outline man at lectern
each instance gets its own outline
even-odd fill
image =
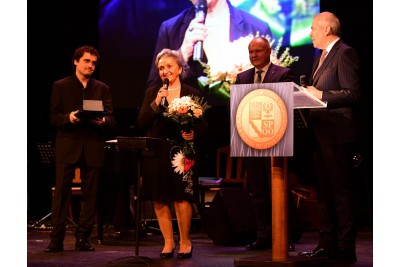
[[[310,257],[326,257],[348,263],[352,263],[357,261],[355,249],[356,233],[356,202],[355,179],[353,163],[353,157],[356,147],[356,127],[355,108],[360,97],[359,58],[355,50],[344,43],[340,37],[340,23],[338,18],[330,12],[322,12],[314,17],[310,34],[314,47],[321,50],[322,54],[314,60],[310,85],[306,87],[315,97],[327,103],[327,109],[310,109],[310,126],[314,135],[316,145],[314,151],[314,165],[317,183],[317,193],[321,227],[318,245],[314,250],[299,254]]]
[[[253,250],[267,249],[272,247],[271,190],[271,161],[270,157],[245,157],[244,159],[247,176],[252,191],[251,195],[257,222],[257,238],[253,243],[246,245],[246,249]],[[268,40],[262,37],[256,37],[248,44],[249,58],[251,63],[254,67],[238,74],[236,84],[265,83],[288,82],[293,82],[294,75],[291,69],[273,64],[270,60],[271,48]],[[293,244],[291,244],[288,250],[294,250]]]
[[[52,90],[50,117],[50,123],[57,130],[55,146],[56,160],[56,174],[55,191],[52,204],[52,225],[53,229],[50,235],[51,241],[44,252],[51,253],[63,251],[63,244],[66,228],[65,223],[71,200],[71,189],[76,167],[80,167],[82,195],[79,222],[75,232],[76,241],[75,249],[81,251],[95,251],[94,247],[88,242],[95,222],[97,189],[98,181],[104,161],[104,154],[105,134],[113,127],[114,123],[111,115],[113,110],[110,89],[108,85],[91,77],[99,60],[99,52],[91,46],[83,46],[76,49],[72,61],[75,72],[70,76],[54,82]],[[90,100],[101,104],[103,111],[99,112],[89,113],[82,117],[77,114],[85,108],[84,100]]]

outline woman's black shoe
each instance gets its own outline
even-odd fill
[[[191,250],[189,253],[178,253],[177,258],[180,259],[190,259],[192,256],[193,247],[192,245]]]
[[[172,248],[174,249],[170,252],[164,253],[160,253],[160,258],[163,259],[168,259],[173,257],[174,256],[174,252],[175,248]]]

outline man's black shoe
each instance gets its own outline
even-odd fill
[[[256,250],[271,249],[272,247],[272,242],[270,240],[266,239],[259,239],[257,240],[251,244],[246,245],[245,248],[248,250]]]
[[[335,260],[346,263],[353,263],[357,262],[357,259],[355,251],[350,249],[339,248],[334,258]]]
[[[54,241],[52,240],[48,246],[44,251],[46,253],[53,253],[60,252],[64,250],[63,247],[63,242],[58,241]]]
[[[80,251],[95,251],[95,248],[86,240],[88,239],[77,239],[75,245],[75,250]]]
[[[311,251],[301,252],[298,253],[299,256],[316,257],[326,257],[326,259],[329,255],[328,250],[325,249],[318,246],[318,247]]]
[[[294,252],[295,250],[295,245],[293,243],[289,243],[288,247],[288,251],[290,252]]]

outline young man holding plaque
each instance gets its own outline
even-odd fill
[[[89,242],[95,220],[96,208],[97,186],[104,160],[105,133],[114,125],[111,115],[113,111],[110,88],[106,84],[91,77],[99,60],[99,53],[94,47],[84,46],[76,49],[73,58],[74,74],[68,77],[54,82],[52,90],[50,117],[50,123],[57,130],[55,150],[56,156],[56,175],[55,190],[52,203],[52,223],[51,242],[45,250],[46,253],[62,252],[64,248],[63,244],[66,228],[65,223],[71,199],[71,189],[76,167],[80,168],[82,184],[82,199],[78,225],[75,232],[76,241],[75,249],[81,251],[94,251],[95,249]],[[101,101],[103,108],[103,117],[93,116],[78,116],[84,107],[84,100],[94,100]]]

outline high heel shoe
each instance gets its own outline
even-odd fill
[[[177,256],[178,259],[190,259],[192,256],[193,246],[191,246],[191,251],[188,253],[178,253]]]
[[[175,247],[174,247],[171,252],[163,253],[164,252],[160,253],[160,258],[163,259],[168,259],[173,257],[174,255],[174,253]]]

